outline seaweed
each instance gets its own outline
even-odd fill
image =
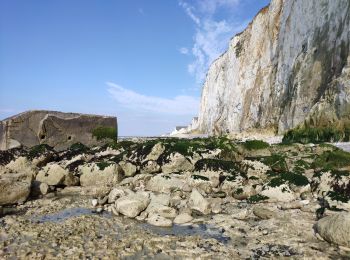
[[[39,145],[33,146],[33,147],[29,149],[29,151],[27,155],[27,158],[32,159],[48,152],[54,152],[54,149],[50,146],[46,144],[41,144]]]
[[[311,164],[301,159],[299,159],[299,160],[295,162],[294,166],[293,171],[298,174],[303,174],[307,169],[311,169]]]
[[[104,169],[114,164],[114,162],[113,162],[99,161],[101,162],[97,162],[96,165],[98,166],[99,170],[103,171]]]
[[[136,143],[128,140],[116,141],[118,140],[113,140],[105,145],[106,148],[111,148],[117,150],[121,149],[128,150],[133,146],[137,145]]]
[[[268,200],[269,198],[269,197],[262,195],[258,194],[256,195],[250,196],[247,200],[248,203],[253,204],[263,201]]]
[[[244,141],[243,145],[246,149],[251,150],[259,150],[269,148],[270,146],[269,144],[261,140],[249,140],[245,142]]]
[[[221,151],[217,158],[230,158],[237,150],[236,146],[232,141],[225,137],[211,137],[209,138],[204,138],[184,139],[170,138],[162,140],[161,141],[165,148],[165,152],[160,156],[158,163],[162,164],[163,163],[168,162],[170,154],[178,153],[186,157],[194,156],[194,153],[202,154],[216,149],[220,149]]]
[[[4,166],[5,165],[11,162],[11,161],[15,159],[15,156],[8,150],[0,150],[0,165]]]
[[[81,153],[85,153],[89,151],[89,148],[83,144],[79,142],[77,143],[75,143],[70,146],[69,150],[73,151],[71,152]]]
[[[268,186],[272,187],[276,187],[280,186],[284,184],[292,184],[298,186],[305,186],[309,184],[309,183],[308,179],[304,176],[300,174],[297,174],[289,172],[283,172],[285,173],[280,173],[275,175],[275,177],[270,180],[267,185]]]
[[[350,153],[344,151],[339,149],[337,149],[333,151],[327,151],[320,155],[316,157],[316,158],[312,164],[313,169],[314,168],[322,168],[327,170],[331,170],[338,169],[343,167],[350,166]]]
[[[283,172],[288,171],[288,167],[284,155],[277,154],[273,154],[270,156],[268,156],[257,158],[256,159],[268,166],[275,172]]]
[[[236,192],[234,193],[238,195],[243,193],[243,189],[241,188],[239,188],[235,191]]]
[[[246,165],[242,165],[236,162],[217,159],[201,159],[196,162],[195,166],[195,170],[200,172],[201,171],[222,171],[226,173],[231,174],[225,178],[228,181],[234,181],[238,175],[239,175],[247,179],[247,167]]]
[[[198,175],[192,175],[191,177],[196,180],[210,181],[209,180],[209,178],[204,176]]]
[[[346,185],[345,183],[340,184],[339,181],[340,180],[336,180],[331,186],[333,190],[334,191],[328,191],[327,194],[332,200],[340,201],[344,203],[347,203],[350,199],[350,183],[349,181]]]
[[[69,172],[75,172],[78,168],[79,166],[84,164],[86,162],[83,160],[77,160],[71,163],[66,166],[66,170],[67,168]]]

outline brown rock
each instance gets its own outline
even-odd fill
[[[47,144],[53,147],[57,150],[63,150],[69,147],[71,144],[79,142],[85,145],[90,146],[101,144],[102,141],[98,141],[92,134],[93,130],[99,127],[117,128],[117,121],[116,117],[103,116],[74,113],[67,113],[51,111],[28,111],[11,117],[0,122],[0,150],[4,150],[21,146],[32,147],[41,144]]]

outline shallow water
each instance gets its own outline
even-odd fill
[[[32,221],[40,223],[51,222],[60,222],[72,217],[87,215],[97,214],[94,210],[86,208],[68,208],[70,209],[65,209],[56,213],[52,214],[44,215],[33,218]]]
[[[334,143],[333,145],[347,152],[350,152],[350,142],[341,142],[337,143]]]
[[[164,236],[168,235],[169,236],[199,236],[203,238],[212,238],[217,240],[222,243],[226,244],[230,241],[230,237],[223,236],[224,230],[211,225],[204,224],[188,225],[174,225],[171,227],[158,227],[147,224],[143,223],[145,224],[141,224],[142,227],[147,230],[158,235]]]
[[[171,227],[158,227],[145,223],[139,223],[140,227],[148,231],[158,235],[165,236],[199,236],[203,238],[211,238],[215,239],[220,242],[226,244],[230,241],[230,237],[224,236],[224,230],[216,227],[212,225],[203,224],[187,225],[174,225]],[[105,217],[111,217],[111,213],[96,213],[93,209],[83,208],[70,208],[51,214],[37,216],[31,219],[32,221],[37,223],[56,222],[61,222],[66,220],[70,218],[85,215],[90,215],[99,214]]]

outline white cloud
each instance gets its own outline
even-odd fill
[[[200,20],[194,13],[194,7],[185,2],[181,0],[179,2],[179,4],[185,11],[188,16],[198,25],[200,25]]]
[[[239,4],[240,0],[200,0],[202,1],[198,1],[199,10],[203,13],[209,14],[210,15],[214,14],[217,10],[217,9],[222,7],[227,8],[233,8]]]
[[[188,65],[188,71],[195,76],[197,83],[202,83],[210,64],[222,53],[226,50],[229,42],[233,35],[243,30],[249,22],[247,21],[234,22],[232,18],[216,20],[214,17],[216,12],[221,8],[228,8],[233,9],[239,4],[240,0],[197,0],[193,6],[183,0],[180,0],[179,4],[183,7],[186,13],[195,22],[196,28],[196,32],[193,38],[195,40],[191,51],[194,58],[193,62]],[[191,17],[195,16],[195,20]]]
[[[180,53],[185,55],[189,54],[189,52],[188,48],[184,47],[180,48],[179,51]]]
[[[136,111],[145,112],[150,112],[155,114],[176,115],[185,115],[192,116],[197,114],[199,106],[199,99],[191,96],[181,95],[177,96],[173,98],[166,98],[151,96],[144,95],[123,87],[117,84],[111,82],[107,82],[108,91],[121,107],[129,109]]]

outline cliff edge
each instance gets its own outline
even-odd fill
[[[210,66],[203,88],[197,129],[203,133],[214,134],[236,133],[254,130],[266,130],[275,133],[282,133],[304,123],[315,126],[336,123],[340,121],[350,121],[350,58],[349,54],[350,30],[350,2],[346,0],[272,0],[269,6],[261,10],[243,32],[235,36],[230,42],[228,50]]]

